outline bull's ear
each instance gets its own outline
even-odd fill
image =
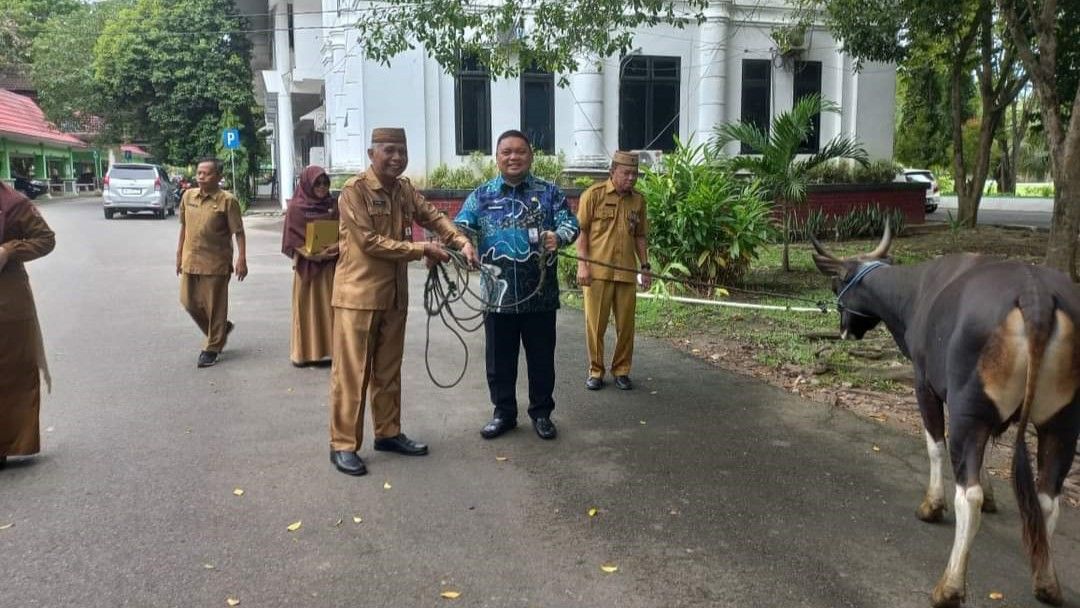
[[[818,254],[813,254],[813,259],[818,269],[826,276],[833,277],[844,278],[847,274],[848,270],[845,262],[834,257]]]

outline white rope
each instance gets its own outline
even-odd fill
[[[731,302],[675,296],[670,296],[658,295],[650,293],[640,292],[636,294],[638,298],[664,300],[669,300],[683,303],[709,305],[736,308],[793,312],[811,312],[820,314],[823,312],[820,308],[812,307],[796,307],[777,305],[767,305],[737,302]]]

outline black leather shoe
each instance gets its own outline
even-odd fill
[[[365,464],[355,452],[347,451],[331,451],[330,456],[330,460],[339,471],[348,475],[359,476],[365,475],[367,471]]]
[[[515,428],[518,423],[514,420],[508,420],[496,417],[494,418],[482,428],[481,433],[482,437],[486,439],[493,439]]]
[[[630,390],[633,388],[632,383],[628,375],[622,375],[620,376],[615,376],[614,381],[616,387],[621,390]]]
[[[200,368],[210,367],[216,364],[218,357],[218,353],[210,351],[201,351],[198,358],[197,367]]]
[[[428,454],[428,446],[410,439],[404,434],[400,434],[394,437],[380,438],[375,439],[374,448],[377,451],[385,451],[396,452],[400,454],[415,456],[420,456]]]
[[[603,379],[599,377],[593,377],[591,376],[586,379],[585,386],[589,390],[600,390],[604,385]]]
[[[539,437],[546,440],[554,439],[557,435],[557,429],[556,427],[550,418],[541,417],[533,420],[534,429]]]

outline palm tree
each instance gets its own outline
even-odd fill
[[[834,159],[852,159],[864,166],[869,164],[867,152],[856,140],[840,135],[823,145],[817,153],[798,158],[800,145],[812,134],[814,116],[824,112],[841,112],[838,105],[817,95],[810,95],[800,98],[791,110],[776,115],[768,132],[763,132],[757,125],[747,122],[728,123],[717,126],[709,145],[711,150],[719,154],[727,144],[738,141],[752,149],[754,154],[732,158],[733,169],[748,171],[757,178],[774,203],[781,207],[784,221],[783,238],[783,270],[789,272],[789,231],[791,206],[805,202],[809,171],[815,167]]]

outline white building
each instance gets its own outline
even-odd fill
[[[238,0],[241,13],[267,15],[262,24],[271,33],[261,44],[257,36],[255,68],[262,71],[262,84],[268,94],[267,121],[272,128],[275,163],[282,182],[281,199],[289,198],[294,177],[305,163],[320,163],[332,173],[351,173],[366,167],[368,138],[372,127],[403,126],[411,143],[408,174],[417,180],[440,164],[457,165],[475,151],[490,155],[494,138],[505,129],[520,129],[529,134],[538,148],[565,154],[568,167],[603,167],[614,149],[671,150],[674,134],[684,141],[704,139],[718,123],[746,119],[766,124],[772,115],[790,108],[797,96],[814,92],[841,105],[842,113],[822,115],[817,144],[843,133],[859,138],[874,159],[892,157],[895,92],[895,67],[867,62],[859,73],[825,29],[812,29],[796,51],[781,56],[770,33],[790,19],[782,0],[722,0],[711,3],[705,23],[681,29],[665,26],[639,30],[629,55],[582,61],[583,70],[569,76],[570,86],[559,88],[559,74],[526,74],[520,78],[491,80],[480,66],[467,63],[451,75],[419,49],[400,54],[387,67],[363,58],[349,12],[369,3],[344,0]]]

